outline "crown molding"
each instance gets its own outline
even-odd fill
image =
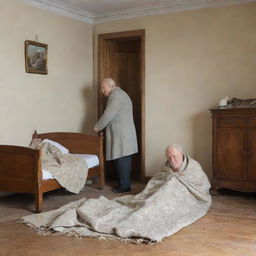
[[[210,7],[226,6],[231,5],[236,5],[246,3],[256,2],[256,0],[183,0],[171,2],[164,2],[143,8],[134,8],[123,10],[118,12],[114,12],[106,13],[103,15],[97,15],[91,12],[76,8],[72,7],[71,5],[65,4],[58,0],[18,0],[20,1],[28,3],[36,7],[42,8],[78,20],[88,23],[92,24],[96,24],[100,23],[132,18],[161,14],[164,14],[174,12],[199,9]]]
[[[94,23],[100,23],[114,21],[124,19],[134,18],[144,16],[148,16],[168,13],[182,11],[200,9],[210,7],[215,7],[233,5],[241,4],[245,3],[256,2],[256,0],[193,0],[195,1],[187,0],[183,0],[173,3],[161,3],[157,5],[153,5],[149,7],[143,8],[136,8],[124,10],[119,12],[111,13],[107,13],[103,16],[94,16]]]
[[[25,2],[39,8],[45,9],[59,14],[65,16],[81,21],[88,23],[93,24],[95,23],[94,19],[95,15],[92,13],[81,9],[75,8],[67,4],[62,3],[61,1],[55,0],[19,0],[17,1],[24,2]]]

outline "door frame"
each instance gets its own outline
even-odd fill
[[[141,104],[141,140],[139,143],[141,150],[141,156],[140,167],[141,171],[140,176],[140,182],[146,182],[145,175],[145,29],[141,29],[143,30],[138,30],[119,32],[100,34],[98,36],[98,88],[97,92],[98,96],[98,119],[103,112],[103,102],[102,98],[103,98],[100,88],[101,81],[108,76],[108,69],[109,41],[113,40],[124,39],[139,39],[141,43],[140,66],[140,82]]]

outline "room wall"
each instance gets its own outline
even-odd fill
[[[169,143],[178,143],[184,146],[185,151],[200,162],[207,174],[211,177],[211,145],[212,141],[211,128],[211,115],[208,109],[216,107],[220,99],[226,96],[244,98],[256,98],[256,78],[255,74],[256,60],[256,3],[223,7],[211,8],[129,19],[95,25],[94,35],[94,84],[97,85],[97,34],[142,29],[146,29],[146,64],[145,87],[146,162],[146,175],[151,176],[159,170],[164,159],[164,150]]]
[[[35,128],[39,132],[62,131],[83,131],[91,133],[96,116],[96,100],[92,84],[92,25],[71,19],[45,10],[39,9],[25,3],[14,0],[1,0],[0,5],[0,54],[1,58],[0,65],[0,100],[1,104],[0,113],[0,144],[5,144],[28,145]],[[31,74],[25,72],[24,55],[24,40],[34,40],[37,34],[40,42],[48,44],[48,75]]]

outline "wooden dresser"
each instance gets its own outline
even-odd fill
[[[213,139],[212,157],[213,165],[213,171],[212,188],[213,192],[220,188],[227,188],[240,191],[249,192],[256,191],[256,109],[211,109],[212,115]]]

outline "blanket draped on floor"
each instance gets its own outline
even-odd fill
[[[22,218],[22,221],[42,233],[48,233],[54,231],[66,235],[71,235],[89,237],[97,237],[123,241],[133,243],[146,243],[159,242],[165,237],[169,236],[205,215],[211,204],[211,197],[209,193],[210,184],[207,177],[197,162],[186,155],[185,159],[179,172],[173,172],[167,163],[161,172],[157,173],[148,183],[144,190],[140,193],[136,195],[128,195],[110,200],[102,196],[96,199],[88,199],[84,198],[73,202],[63,206],[59,209],[39,214],[30,215]]]
[[[85,160],[69,154],[63,154],[58,148],[51,144],[47,142],[37,140],[33,140],[32,144],[30,147],[34,149],[39,149],[42,153],[42,169],[48,171],[58,182],[61,186],[65,188],[69,191],[73,193],[79,193],[84,187],[88,172],[88,168],[87,164]]]

